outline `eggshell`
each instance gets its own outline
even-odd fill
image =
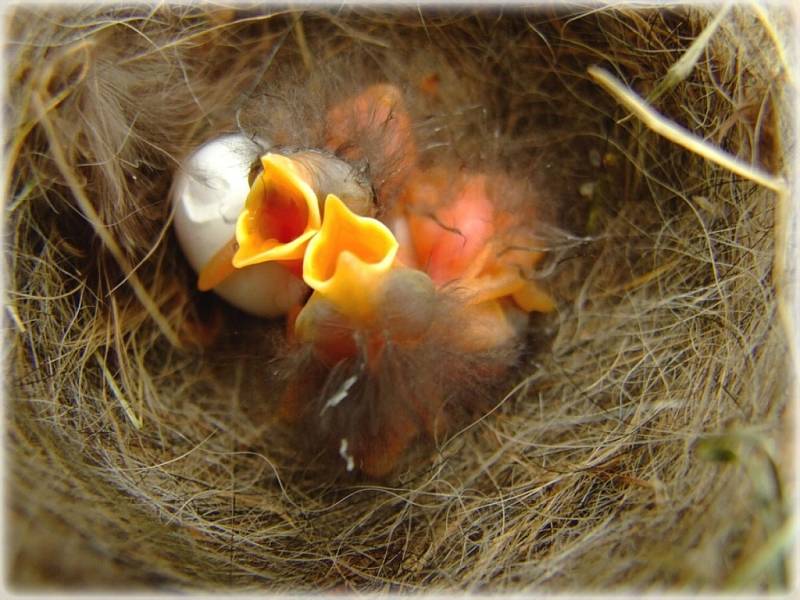
[[[267,144],[254,141],[242,134],[228,134],[214,139],[204,144],[185,160],[174,176],[171,197],[174,207],[174,225],[179,244],[192,268],[199,273],[216,252],[234,237],[236,220],[244,205],[249,189],[248,175],[254,160],[265,151]],[[309,290],[302,280],[277,263],[271,262],[249,266],[238,270],[212,290],[235,307],[257,316],[272,317],[284,314],[293,306],[301,302]]]

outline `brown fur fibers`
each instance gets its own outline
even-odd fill
[[[608,69],[646,96],[710,21],[706,9],[618,10],[598,7],[505,11],[266,10],[246,7],[31,7],[9,13],[6,49],[8,82],[6,236],[8,575],[14,587],[307,590],[514,590],[779,588],[787,583],[780,535],[785,516],[789,382],[786,335],[778,318],[775,273],[776,195],[660,138],[627,113],[585,75],[592,63]],[[440,76],[440,106],[415,113],[428,152],[443,151],[471,165],[498,165],[541,192],[554,226],[546,281],[559,303],[557,314],[533,321],[528,355],[494,400],[491,412],[451,435],[385,483],[326,476],[313,460],[302,459],[270,414],[273,398],[266,382],[282,325],[252,319],[198,292],[170,228],[169,183],[179,161],[209,136],[239,128],[290,144],[309,144],[323,108],[353,86],[388,80],[401,85],[412,104],[431,71]],[[779,175],[792,143],[785,50],[786,15],[741,6],[726,17],[687,78],[652,103],[656,110],[730,153]]]

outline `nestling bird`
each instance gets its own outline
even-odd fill
[[[212,290],[242,270],[273,263],[304,282],[310,292],[295,296],[292,306],[282,306],[287,317],[287,347],[280,360],[285,388],[276,413],[287,423],[297,425],[314,447],[324,446],[332,456],[340,456],[347,471],[358,470],[371,477],[383,477],[394,471],[411,444],[420,437],[439,439],[476,394],[504,374],[517,355],[530,311],[551,311],[555,303],[534,279],[534,268],[542,257],[529,215],[508,209],[510,198],[521,198],[526,192],[502,173],[469,172],[446,164],[420,166],[411,119],[398,87],[377,83],[331,107],[326,116],[323,149],[296,151],[271,150],[263,155],[231,237],[200,270],[199,288]],[[284,293],[277,278],[275,294]]]

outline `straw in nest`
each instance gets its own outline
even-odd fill
[[[17,589],[134,587],[218,590],[433,590],[492,591],[588,589],[783,589],[787,584],[790,421],[787,322],[787,239],[791,232],[784,153],[793,146],[788,9],[752,5],[721,8],[547,8],[524,10],[270,10],[253,7],[16,7],[7,18],[8,92],[6,240],[8,537],[10,583]],[[556,314],[532,321],[528,355],[485,412],[415,459],[387,483],[325,477],[313,461],[299,460],[296,448],[270,415],[275,393],[258,378],[279,347],[281,324],[250,318],[199,292],[170,230],[169,185],[180,161],[205,140],[227,130],[269,135],[274,124],[289,117],[311,127],[321,108],[345,87],[386,79],[408,90],[426,67],[442,72],[443,107],[421,126],[446,152],[502,166],[541,191],[551,214],[550,269],[542,273],[559,304]],[[302,124],[285,143],[302,143],[309,130]]]

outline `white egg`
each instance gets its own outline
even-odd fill
[[[174,225],[179,243],[190,265],[198,274],[216,252],[234,237],[236,220],[243,207],[250,188],[248,178],[250,167],[266,147],[241,134],[230,134],[212,140],[204,144],[185,160],[174,176],[171,197],[175,209]],[[309,290],[304,282],[278,263],[269,262],[238,269],[213,290],[231,304],[251,314],[266,317],[274,317],[284,314],[293,306],[301,302]]]

